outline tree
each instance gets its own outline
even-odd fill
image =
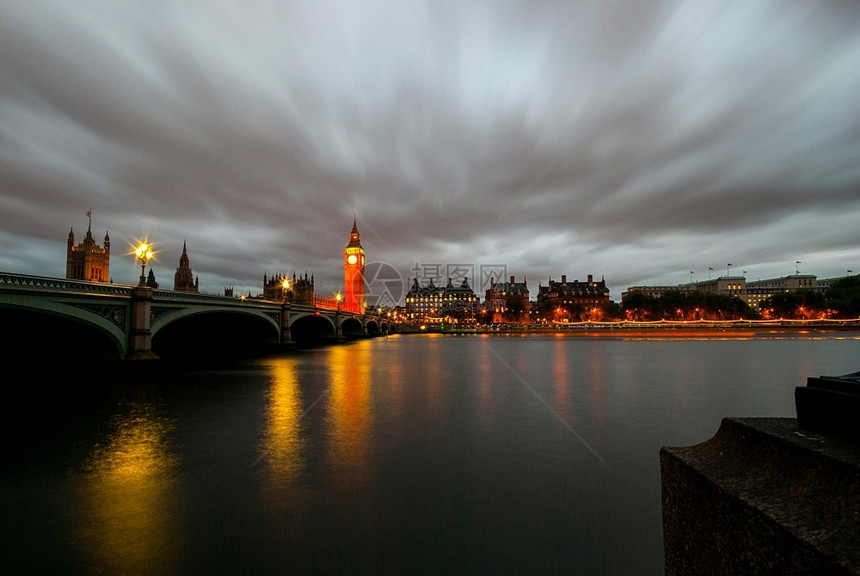
[[[523,312],[526,311],[525,304],[521,296],[513,294],[508,294],[506,298],[506,308],[505,317],[508,321],[517,322],[521,320],[523,315]]]
[[[830,286],[825,295],[825,301],[828,308],[831,309],[836,317],[846,319],[860,317],[860,275],[846,277],[836,281]]]
[[[668,290],[659,297],[654,297],[638,292],[633,292],[623,301],[623,310],[626,317],[631,320],[696,320],[700,319],[713,320],[753,319],[759,317],[758,313],[745,302],[734,296],[705,292],[684,292],[677,290]]]
[[[630,320],[642,320],[646,312],[652,309],[655,298],[638,291],[634,291],[629,293],[622,303],[622,310],[626,318]]]
[[[800,290],[798,291],[777,293],[763,300],[760,306],[762,310],[766,310],[766,315],[772,318],[799,319],[804,319],[820,317],[825,311],[827,307],[823,293],[809,290]]]

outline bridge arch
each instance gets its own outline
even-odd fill
[[[350,317],[344,318],[341,323],[341,331],[344,338],[349,339],[354,339],[363,337],[365,334],[364,327],[359,319],[351,316]]]
[[[53,360],[73,360],[77,358],[119,360],[126,356],[128,348],[128,338],[123,329],[128,321],[127,307],[121,304],[114,306],[86,307],[43,300],[37,307],[19,303],[14,307],[8,307],[1,304],[3,324],[0,334],[0,348],[11,358],[32,357],[34,351],[44,352],[44,357]]]
[[[298,346],[319,344],[325,342],[336,341],[337,337],[337,328],[331,317],[327,315],[313,313],[292,315],[290,321],[290,332],[291,338]]]
[[[258,310],[248,309],[226,309],[214,307],[201,309],[182,308],[166,312],[156,317],[152,325],[152,352],[161,358],[246,355],[250,353],[260,353],[268,351],[280,342],[280,330],[277,320],[270,315]]]
[[[378,336],[382,334],[382,329],[380,325],[377,321],[371,319],[367,321],[366,328],[367,335],[373,337]]]

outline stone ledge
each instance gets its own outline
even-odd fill
[[[779,574],[783,576],[806,575],[860,575],[860,448],[849,441],[800,428],[796,420],[785,418],[725,418],[714,438],[696,446],[660,449],[666,575]]]

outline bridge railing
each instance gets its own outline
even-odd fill
[[[18,274],[0,272],[0,289],[25,290],[77,292],[96,293],[126,296],[130,295],[132,286],[107,283],[102,283]]]

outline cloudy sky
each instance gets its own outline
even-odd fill
[[[342,289],[342,256],[355,213],[369,262],[390,264],[404,280],[465,272],[479,289],[489,269],[527,278],[532,292],[549,278],[605,278],[615,301],[629,285],[682,283],[731,273],[757,279],[799,272],[831,278],[860,270],[860,3],[851,1],[488,1],[126,0],[0,0],[0,271],[63,277],[69,228],[82,241],[92,209],[92,228],[99,244],[108,230],[112,243],[111,275],[116,283],[136,283],[140,265],[127,253],[134,241],[147,236],[156,246],[155,275],[163,288],[171,288],[184,241],[202,292],[261,292],[264,273],[314,273],[318,293]]]

